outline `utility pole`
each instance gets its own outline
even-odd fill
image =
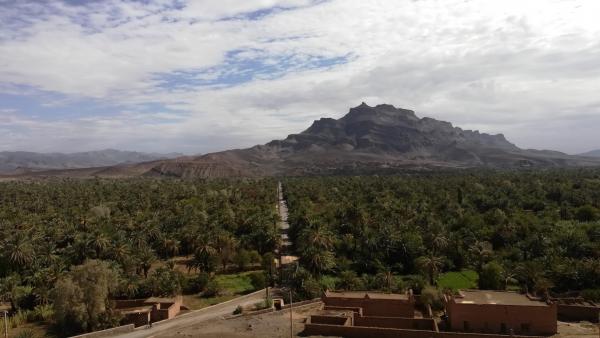
[[[292,295],[292,291],[291,287],[289,291],[290,299],[290,338],[293,338],[293,319],[292,310],[293,304]]]
[[[3,311],[4,319],[4,334],[5,338],[8,338],[8,331],[7,314],[8,314],[7,311]]]

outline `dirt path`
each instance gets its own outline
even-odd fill
[[[278,204],[277,208],[279,213],[280,219],[279,226],[281,234],[280,261],[280,265],[288,264],[297,260],[298,258],[295,256],[290,255],[291,249],[292,244],[289,239],[288,207],[283,195],[282,186],[281,182],[278,182]]]
[[[214,338],[290,338],[290,332],[289,311],[279,311],[266,314],[245,316],[232,319],[219,319],[212,321],[207,321],[181,329],[176,329],[156,336],[156,338],[179,337]],[[298,336],[304,329],[304,322],[307,316],[321,306],[321,302],[306,306],[293,310],[293,321],[294,337]]]

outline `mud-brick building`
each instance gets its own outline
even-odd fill
[[[360,309],[363,316],[401,317],[408,318],[414,317],[415,306],[414,305],[415,301],[411,291],[404,294],[392,294],[369,292],[334,292],[326,291],[322,297],[325,308],[331,309],[340,308],[351,308]]]
[[[532,335],[551,335],[557,333],[557,305],[552,302],[548,302],[526,295],[513,292],[507,292],[476,290],[462,290],[456,295],[446,297],[446,309],[448,317],[448,323],[451,331],[486,333]]]

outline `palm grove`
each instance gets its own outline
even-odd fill
[[[126,299],[181,294],[213,294],[218,291],[214,281],[215,274],[234,268],[242,270],[248,265],[261,265],[266,274],[257,279],[257,288],[277,280],[295,287],[297,298],[317,297],[323,289],[370,290],[400,291],[410,287],[417,292],[436,290],[440,273],[465,269],[474,270],[479,276],[479,287],[490,289],[519,288],[545,296],[551,292],[580,291],[588,297],[598,298],[600,283],[600,170],[564,170],[543,172],[459,172],[384,176],[287,178],[282,181],[289,208],[290,235],[295,253],[300,257],[300,266],[289,265],[280,277],[272,265],[278,242],[277,181],[272,179],[195,181],[135,179],[125,180],[54,180],[35,182],[9,182],[0,184],[0,297],[11,305],[11,319],[47,321],[58,335],[115,326],[121,318],[110,307],[110,299]],[[188,275],[175,268],[173,258],[185,257]]]
[[[276,186],[274,181],[210,181],[140,180],[57,180],[27,183],[21,182],[1,183],[0,188],[0,297],[10,304],[13,321],[41,320],[52,323],[55,334],[63,335],[115,326],[120,318],[111,308],[109,299],[142,298],[152,296],[170,296],[182,293],[217,292],[212,281],[215,272],[235,266],[242,269],[249,264],[260,264],[262,260],[271,261],[277,238]],[[186,267],[192,274],[185,274],[175,269],[172,258],[186,256]]]

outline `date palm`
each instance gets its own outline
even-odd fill
[[[422,256],[416,259],[416,266],[427,275],[428,279],[429,279],[430,285],[434,285],[436,277],[440,270],[443,266],[443,258],[435,256],[432,254],[428,256]]]

